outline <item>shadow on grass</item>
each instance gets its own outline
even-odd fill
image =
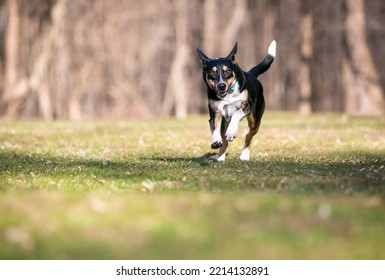
[[[191,163],[191,162],[199,164],[201,166],[208,166],[212,163],[215,162],[215,157],[218,153],[206,153],[206,154],[196,157],[149,157],[139,158],[142,160],[149,160],[163,162],[172,162],[187,163]]]
[[[11,151],[0,151],[0,172],[4,182],[10,181],[7,177],[17,181],[21,185],[31,183],[34,178],[43,177],[47,180],[58,180],[71,181],[73,185],[81,185],[86,180],[94,180],[103,184],[119,181],[131,184],[137,184],[147,180],[154,182],[177,182],[177,185],[193,190],[211,190],[215,189],[230,190],[253,190],[260,189],[287,190],[295,192],[317,192],[321,191],[352,192],[361,192],[371,194],[385,194],[385,159],[380,155],[362,152],[353,154],[326,154],[322,158],[317,155],[299,159],[293,158],[284,159],[275,157],[264,157],[247,162],[231,159],[224,163],[217,163],[212,160],[214,153],[208,153],[198,157],[159,157],[127,158],[120,160],[90,159],[71,157],[55,157],[43,154],[24,154]],[[15,183],[9,182],[6,188],[13,188]],[[44,181],[38,183],[45,185]]]

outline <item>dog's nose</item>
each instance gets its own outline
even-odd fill
[[[220,91],[224,91],[226,88],[226,83],[219,83],[217,86],[218,90]]]

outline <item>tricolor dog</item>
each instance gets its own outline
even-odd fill
[[[235,59],[235,55],[237,51],[237,43],[226,58],[218,58],[210,59],[201,50],[196,49],[202,64],[203,72],[203,78],[207,86],[208,103],[210,118],[209,123],[212,134],[212,149],[220,149],[216,161],[225,161],[227,147],[229,142],[233,141],[237,136],[239,122],[245,117],[247,118],[249,130],[246,136],[240,159],[246,161],[250,159],[250,146],[252,138],[258,131],[265,106],[262,84],[257,80],[258,76],[268,70],[274,60],[276,53],[276,42],[272,41],[268,49],[268,53],[262,62],[246,72],[241,69]]]

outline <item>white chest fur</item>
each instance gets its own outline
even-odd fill
[[[227,120],[225,121],[229,121],[235,112],[241,108],[241,104],[245,101],[247,101],[247,90],[240,92],[239,93],[238,89],[233,92],[233,93],[225,95],[227,96],[221,100],[217,101],[213,100],[209,100],[211,108],[215,111],[220,111],[222,116]]]

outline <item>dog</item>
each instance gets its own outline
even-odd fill
[[[239,123],[243,118],[247,118],[249,130],[246,136],[243,148],[239,160],[246,161],[250,160],[250,145],[253,137],[258,132],[265,107],[265,103],[262,85],[258,79],[258,76],[268,70],[275,59],[276,53],[276,43],[274,39],[269,46],[267,55],[260,63],[248,71],[243,71],[239,66],[235,59],[237,51],[237,42],[227,57],[210,59],[199,49],[196,50],[202,65],[203,75],[203,79],[207,86],[208,103],[210,120],[209,118],[209,124],[212,135],[212,140],[211,149],[220,149],[215,161],[221,162],[225,161],[228,144],[234,140],[237,136]]]

